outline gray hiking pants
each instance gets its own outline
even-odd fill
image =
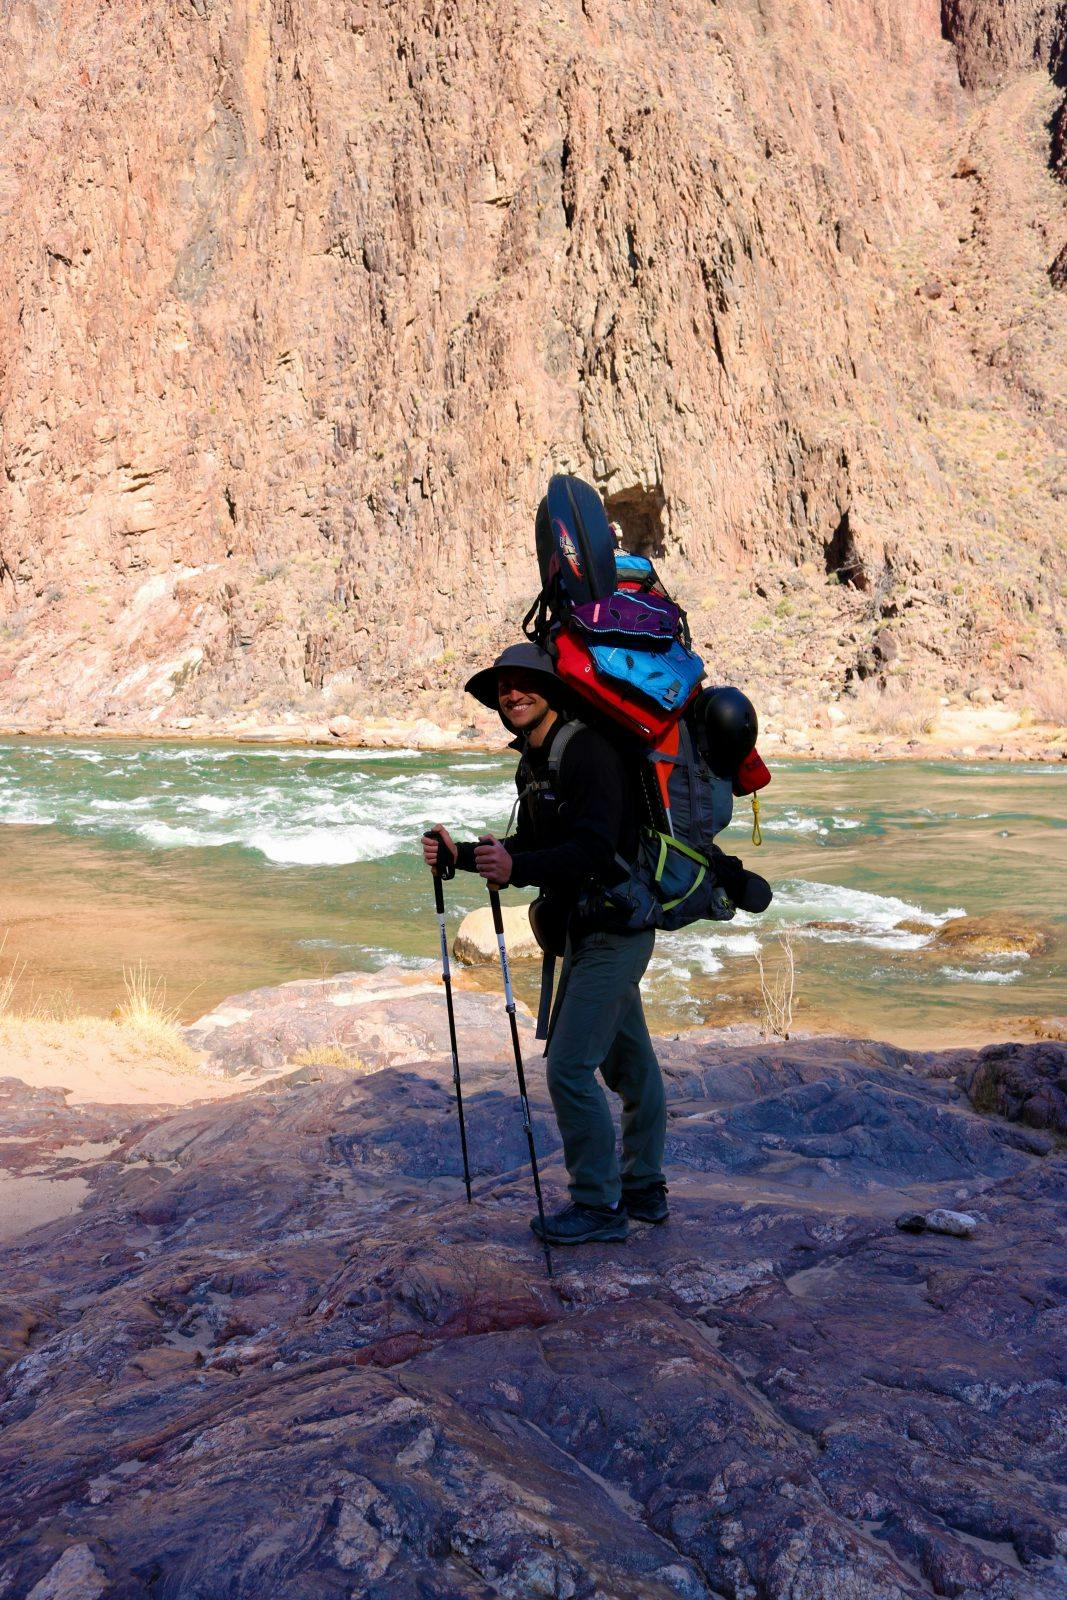
[[[593,1207],[615,1207],[623,1187],[635,1189],[663,1180],[662,1166],[666,1121],[665,1095],[659,1065],[649,1038],[639,987],[654,946],[654,931],[631,934],[595,932],[567,946],[547,1046],[547,1084],[561,1133],[572,1201]],[[622,1162],[620,1171],[613,1120],[604,1092],[596,1078],[598,1070],[606,1085],[622,1098]]]

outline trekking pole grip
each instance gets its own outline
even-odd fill
[[[424,839],[436,839],[438,844],[438,857],[437,866],[431,869],[435,882],[436,909],[440,912],[444,909],[441,880],[451,880],[455,875],[455,864],[445,843],[440,829],[434,828],[425,831],[423,835]]]

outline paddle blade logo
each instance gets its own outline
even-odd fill
[[[569,532],[561,522],[557,520],[555,524],[558,544],[561,553],[577,579],[582,581],[584,574],[577,549]]]

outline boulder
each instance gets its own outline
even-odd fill
[[[457,961],[469,966],[493,964],[498,960],[497,942],[490,908],[485,905],[468,914],[461,923],[453,945],[453,953]],[[538,960],[541,954],[530,925],[527,905],[503,907],[504,929],[509,961]]]
[[[966,1085],[971,1104],[979,1111],[996,1113],[1012,1121],[1067,1136],[1067,1049],[1062,1042],[1050,1039],[1034,1046],[1008,1042],[983,1049]]]
[[[969,1213],[957,1212],[942,1207],[926,1213],[918,1212],[908,1212],[897,1216],[895,1225],[898,1230],[911,1233],[935,1232],[963,1238],[971,1238],[978,1226],[978,1220]]]
[[[1039,955],[1048,949],[1050,941],[1048,932],[1018,915],[1002,912],[982,916],[953,918],[936,930],[930,942],[930,951],[942,955],[960,956]]]
[[[970,1238],[978,1227],[977,1219],[971,1214],[943,1208],[939,1208],[932,1211],[925,1216],[927,1230],[957,1237]]]
[[[263,1081],[294,1067],[307,1082],[343,1070],[342,1062],[357,1057],[367,1068],[396,1067],[432,1056],[447,1039],[444,1000],[439,971],[417,972],[386,969],[371,973],[341,973],[322,980],[300,980],[235,996],[189,1026],[186,1036],[192,1048],[209,1054],[212,1071],[225,1078]],[[455,988],[453,998],[457,1026],[463,1030],[468,1054],[494,1055],[499,1048],[501,1015],[499,998]],[[0,1085],[0,1115],[6,1111]],[[527,1013],[519,1003],[520,1020]]]

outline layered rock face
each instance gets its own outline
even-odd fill
[[[1015,0],[1008,6],[997,0],[943,0],[942,13],[945,32],[956,46],[962,82],[969,87],[996,85],[1006,76],[1031,66],[1043,67],[1058,76],[1067,58],[1067,7],[1062,0]]]
[[[1048,165],[1059,10],[1034,3],[1001,38],[977,1],[944,7],[955,54],[934,0],[730,3],[573,0],[476,6],[273,0],[10,0],[0,74],[0,721],[21,726],[163,726],[283,712],[457,711],[465,671],[509,635],[536,588],[531,513],[552,469],[576,470],[599,485],[632,546],[652,551],[686,602],[713,675],[829,696],[873,666],[949,687],[973,674],[1019,682],[1054,646],[1063,518],[1067,301],[1048,274],[1064,236],[1064,196]]]
[[[1067,1081],[1067,1049],[1050,1044],[928,1055],[833,1038],[729,1047],[707,1032],[660,1045],[668,1084],[670,1223],[633,1229],[627,1242],[557,1252],[552,1280],[526,1223],[534,1203],[500,1000],[460,992],[457,1009],[474,1200],[465,1204],[442,1005],[379,974],[360,991],[343,979],[239,997],[196,1031],[224,1073],[267,1069],[281,1047],[316,1041],[330,1011],[371,1072],[311,1065],[228,1101],[145,1118],[144,1108],[70,1107],[61,1091],[0,1085],[10,1139],[3,1166],[82,1185],[81,1210],[0,1250],[0,1593],[17,1597],[364,1596],[369,1600],[604,1600],[1060,1600],[1067,1568],[1062,1495],[1064,1158],[1049,1133]],[[524,1024],[534,1126],[550,1205],[561,1201],[565,1178],[542,1074]],[[968,1212],[975,1237],[898,1230],[901,1213]],[[1009,1117],[977,1115],[967,1096]]]

